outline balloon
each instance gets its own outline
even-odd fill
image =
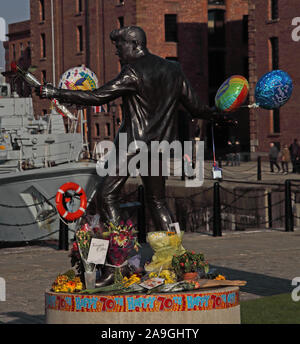
[[[98,88],[98,80],[95,74],[89,69],[83,65],[79,67],[75,67],[68,70],[62,75],[59,84],[59,88],[62,88],[72,90],[93,90],[97,88]]]
[[[293,88],[293,84],[291,79],[289,75],[285,72],[281,70],[274,70],[270,72],[263,75],[257,83],[255,90],[255,100],[258,105],[263,108],[268,109],[273,109],[278,108],[285,104],[289,99],[292,93]]]
[[[234,111],[243,104],[246,99],[248,94],[249,86],[247,79],[240,75],[234,75],[225,80],[225,81],[218,90],[215,99],[215,103],[216,107],[222,111],[227,112]]]

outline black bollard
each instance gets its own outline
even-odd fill
[[[221,223],[221,214],[220,195],[220,189],[219,184],[220,183],[216,182],[214,184],[214,190],[213,209],[213,236],[222,236]]]
[[[139,208],[138,209],[138,242],[141,243],[146,243],[146,216],[145,209],[144,188],[141,184],[138,188],[138,200],[140,204]]]
[[[294,231],[294,223],[292,206],[291,195],[291,182],[290,180],[286,180],[285,183],[285,231],[288,232]]]
[[[64,250],[68,251],[69,250],[69,246],[68,229],[68,225],[64,222],[61,220],[60,219],[59,232],[59,250]]]
[[[259,155],[257,158],[257,180],[260,181],[261,179],[261,158]]]
[[[272,221],[273,223],[272,214],[272,193],[270,192],[269,191],[267,196],[268,198],[268,224],[269,228],[272,228]]]

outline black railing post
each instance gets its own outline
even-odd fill
[[[257,158],[257,180],[260,181],[261,179],[261,158],[259,155]]]
[[[221,214],[220,195],[220,187],[218,182],[215,182],[214,185],[214,189],[213,208],[213,236],[222,236],[221,221]]]
[[[272,193],[270,192],[269,191],[267,195],[268,199],[268,224],[269,228],[272,228],[272,221],[273,223],[272,214]]]
[[[291,182],[290,180],[286,180],[285,183],[285,231],[288,232],[294,231],[294,223],[292,206],[291,195]]]
[[[141,184],[138,188],[138,200],[140,204],[139,208],[138,209],[138,242],[141,243],[145,243],[146,241],[146,218],[145,209],[144,188]]]
[[[59,250],[64,250],[68,251],[69,250],[69,246],[68,229],[68,225],[60,219],[59,232]]]

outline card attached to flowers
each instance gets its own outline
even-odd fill
[[[89,263],[100,264],[104,264],[105,262],[109,244],[109,241],[107,240],[92,238],[88,255],[87,262]]]
[[[141,286],[147,289],[152,289],[159,286],[160,285],[164,284],[164,279],[162,278],[157,277],[153,277],[153,278],[148,279],[144,281],[145,282],[138,284]]]

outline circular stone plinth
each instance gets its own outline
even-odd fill
[[[240,324],[239,287],[221,287],[223,288],[205,289],[195,291],[153,294],[106,295],[97,294],[93,295],[58,293],[48,291],[45,294],[45,301],[46,323],[51,324],[145,324],[147,323],[156,324]]]

